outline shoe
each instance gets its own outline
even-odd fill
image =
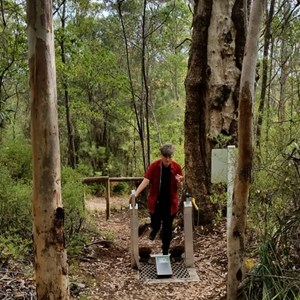
[[[150,240],[154,240],[156,236],[157,232],[156,232],[152,230],[150,233],[149,238]]]

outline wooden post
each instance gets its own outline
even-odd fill
[[[104,176],[100,176],[98,177],[87,177],[82,179],[82,183],[85,184],[101,183],[105,182],[105,186],[106,192],[105,190],[106,206],[106,220],[108,220],[110,216],[110,182],[118,182],[123,181],[128,182],[126,181],[137,182],[141,182],[143,179],[143,177],[114,177]],[[84,196],[85,198],[85,193]]]
[[[106,220],[108,220],[110,216],[110,181],[109,177],[107,177],[106,184]]]
[[[86,184],[99,183],[105,181],[108,177],[108,176],[96,176],[94,177],[86,177],[82,179],[82,183]],[[109,177],[110,178],[110,181],[118,182],[121,181],[131,181],[135,182],[138,181],[138,182],[143,180],[144,177]]]

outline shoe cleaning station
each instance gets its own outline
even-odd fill
[[[184,249],[183,260],[176,262],[172,262],[170,256],[159,253],[151,255],[152,261],[155,263],[145,263],[140,261],[139,252],[139,236],[138,232],[139,228],[138,215],[138,205],[135,201],[135,190],[133,190],[131,194],[131,202],[129,206],[130,214],[131,241],[130,243],[131,265],[132,268],[137,268],[139,272],[139,279],[148,283],[182,282],[191,281],[199,281],[199,278],[196,272],[194,265],[193,234],[193,222],[192,218],[193,208],[191,197],[187,197],[184,203]]]
[[[139,239],[138,232],[139,228],[138,215],[138,205],[135,201],[135,192],[133,189],[131,196],[131,204],[129,205],[130,215],[131,241],[130,245],[131,261],[131,267],[139,269],[139,279],[148,283],[173,282],[199,281],[194,264],[193,233],[193,205],[191,196],[186,196],[183,209],[184,217],[184,249],[183,260],[179,262],[172,262],[169,255],[156,254],[151,255],[155,262],[151,264],[140,262],[138,241]],[[237,148],[234,146],[228,146],[227,148],[221,149],[212,149],[212,163],[211,167],[212,173],[211,183],[218,183],[220,182],[227,183],[227,236],[231,220],[233,187],[234,181],[237,157]]]

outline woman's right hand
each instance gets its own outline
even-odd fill
[[[136,194],[131,194],[129,198],[129,204],[132,204],[132,200],[134,196],[136,200],[137,197]]]

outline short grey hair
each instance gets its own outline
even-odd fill
[[[166,157],[172,157],[174,153],[174,149],[175,151],[173,144],[169,143],[168,143],[161,145],[160,151],[161,155],[162,155]]]

